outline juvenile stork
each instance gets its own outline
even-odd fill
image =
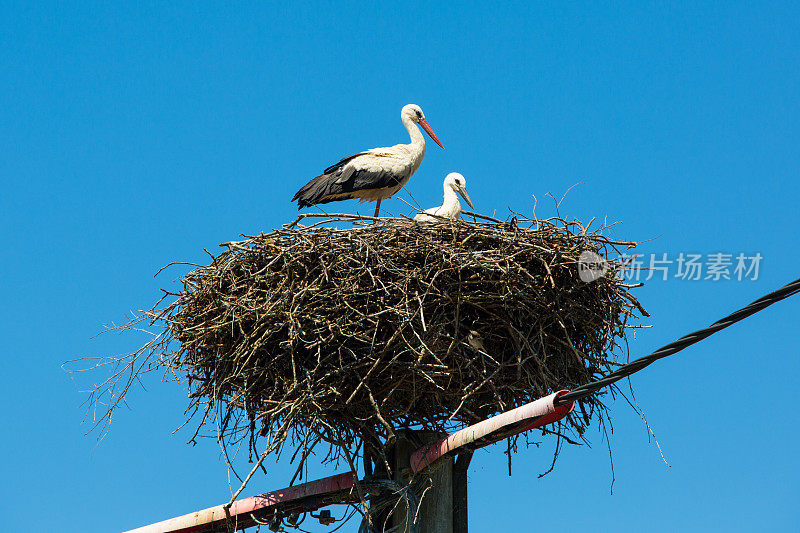
[[[416,126],[418,124],[440,147],[444,147],[428,124],[420,107],[414,104],[408,104],[402,108],[401,119],[411,138],[411,144],[400,144],[389,147],[371,149],[342,159],[337,163],[325,169],[322,174],[303,186],[293,197],[292,201],[297,201],[299,208],[335,201],[356,198],[363,202],[376,200],[375,217],[378,217],[381,200],[391,197],[404,186],[419,167],[425,155],[425,141],[423,135]]]
[[[456,193],[460,194],[471,208],[475,209],[466,190],[466,180],[462,174],[454,172],[447,175],[444,181],[443,187],[444,191],[444,201],[442,205],[438,207],[428,209],[423,212],[416,215],[413,219],[420,222],[442,222],[443,219],[456,220],[460,217],[461,210],[461,206]]]

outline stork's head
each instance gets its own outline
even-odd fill
[[[442,144],[434,133],[427,121],[421,108],[415,104],[407,104],[402,108],[401,117],[404,121],[407,119],[415,123],[419,124],[426,133],[442,148],[444,148]]]
[[[403,118],[407,117],[411,119],[413,122],[418,123],[420,119],[424,119],[424,114],[419,106],[415,104],[407,104],[402,108],[401,115]]]
[[[466,190],[466,181],[463,175],[456,172],[452,172],[447,175],[444,181],[444,187],[446,192],[449,189],[460,194],[471,208],[475,209]]]

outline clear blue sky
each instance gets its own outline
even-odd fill
[[[226,501],[231,489],[219,448],[212,439],[187,447],[188,431],[171,432],[183,421],[185,385],[163,384],[154,374],[119,413],[108,437],[100,443],[84,433],[81,389],[88,383],[61,370],[64,359],[129,352],[142,339],[134,336],[95,336],[105,323],[122,322],[129,311],[149,306],[181,269],[153,278],[156,269],[173,260],[206,261],[202,248],[278,226],[296,216],[289,200],[297,188],[339,157],[361,149],[408,141],[398,115],[405,103],[419,103],[447,150],[432,146],[407,190],[425,206],[441,201],[441,180],[449,170],[464,173],[476,208],[483,213],[531,212],[535,194],[540,217],[555,213],[545,194],[560,196],[578,181],[561,205],[562,216],[623,222],[613,234],[645,242],[641,253],[761,253],[763,259],[757,281],[652,280],[636,294],[652,314],[651,327],[631,338],[632,355],[644,354],[800,276],[797,239],[800,155],[800,10],[796,3],[698,3],[692,8],[654,4],[501,7],[484,2],[432,8],[428,2],[363,5],[256,3],[221,9],[196,2],[96,3],[12,2],[0,4],[0,215],[3,361],[0,400],[4,406],[0,455],[5,459],[0,496],[4,530],[107,532],[123,530]],[[635,376],[633,386],[671,466],[666,467],[639,417],[623,400],[613,403],[614,491],[606,444],[592,431],[593,447],[567,447],[551,475],[536,479],[549,466],[553,442],[517,454],[510,479],[500,446],[477,453],[470,473],[470,515],[472,531],[507,530],[786,530],[796,528],[800,473],[797,377],[800,371],[797,337],[798,296]],[[256,477],[247,494],[283,487],[290,478],[286,464],[271,464],[269,476]],[[391,213],[410,212],[398,199],[384,204]],[[347,201],[336,208],[354,212],[359,204]]]

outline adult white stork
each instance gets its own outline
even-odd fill
[[[442,205],[438,207],[428,209],[423,212],[416,215],[413,219],[420,222],[442,222],[443,219],[456,220],[460,217],[461,210],[461,206],[456,193],[460,194],[471,208],[475,209],[466,190],[466,180],[462,174],[454,172],[448,174],[445,179],[443,184],[444,194],[444,201]]]
[[[375,216],[378,217],[381,200],[389,198],[405,185],[421,164],[425,153],[425,143],[423,135],[415,125],[420,125],[440,147],[445,148],[429,126],[420,107],[414,104],[408,104],[402,108],[401,119],[411,138],[411,144],[400,144],[390,147],[376,148],[344,158],[337,163],[325,169],[322,174],[303,186],[294,196],[292,201],[298,201],[298,208],[345,199],[358,198],[361,202],[376,201]]]

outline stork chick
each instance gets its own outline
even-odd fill
[[[475,209],[466,190],[466,180],[462,174],[454,172],[447,175],[444,181],[443,187],[444,191],[444,200],[442,205],[438,207],[428,209],[423,212],[416,215],[413,219],[420,222],[441,222],[445,219],[456,220],[460,217],[461,209],[461,205],[456,193],[460,194],[471,208]]]
[[[356,198],[363,202],[376,200],[375,218],[379,215],[381,200],[389,198],[404,186],[419,167],[425,155],[425,141],[417,125],[423,128],[440,147],[444,148],[426,120],[421,108],[413,103],[402,107],[401,119],[411,138],[411,144],[399,144],[391,147],[371,149],[342,159],[337,163],[325,169],[321,175],[315,178],[298,190],[291,201],[298,201],[298,208],[335,201]]]

